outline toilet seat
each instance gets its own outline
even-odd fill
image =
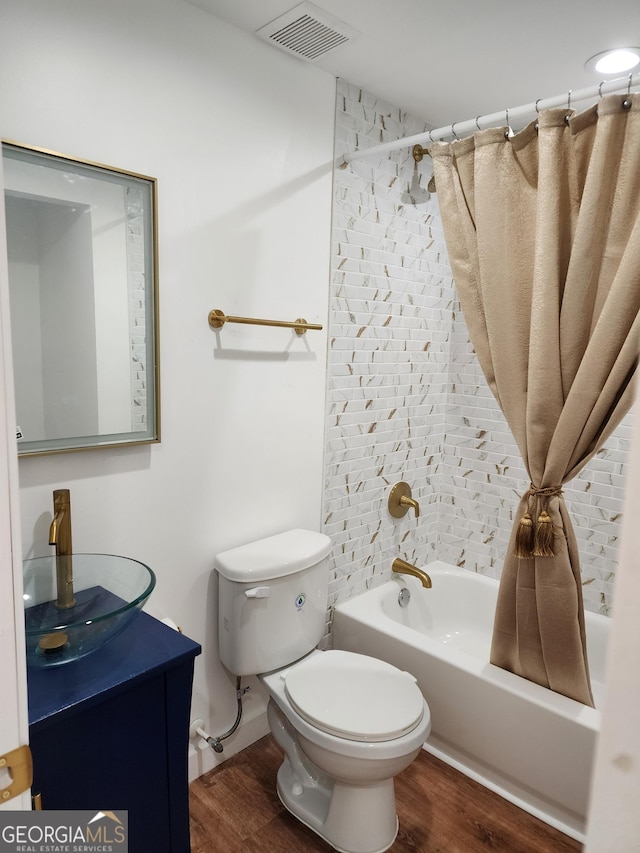
[[[298,714],[310,724],[330,734],[350,740],[372,742],[386,741],[401,737],[416,728],[424,714],[424,699],[414,677],[381,660],[346,651],[333,650],[316,654],[282,673],[287,698]]]

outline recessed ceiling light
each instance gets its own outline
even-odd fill
[[[636,47],[627,47],[625,48],[619,48],[603,51],[591,57],[585,64],[585,68],[598,74],[606,76],[620,74],[631,70],[640,64],[640,48]]]

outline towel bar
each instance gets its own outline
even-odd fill
[[[285,321],[251,318],[225,315],[224,312],[218,309],[213,309],[208,316],[208,321],[211,328],[216,329],[222,328],[226,322],[255,325],[259,325],[290,328],[294,329],[297,335],[301,335],[305,334],[307,330],[322,330],[322,325],[309,323],[303,318],[299,318],[294,321]]]

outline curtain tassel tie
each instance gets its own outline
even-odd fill
[[[519,559],[530,559],[534,557],[548,557],[555,556],[555,534],[553,522],[547,511],[547,502],[550,496],[562,495],[562,488],[554,487],[539,489],[532,485],[527,494],[527,509],[519,522],[515,537],[514,556]],[[533,500],[539,500],[542,504],[536,523],[533,522],[531,505]]]
[[[528,511],[527,511],[520,520],[516,533],[514,555],[520,559],[528,559],[532,557],[535,537],[532,517]]]
[[[544,508],[538,517],[534,535],[533,557],[550,557],[555,555],[554,544],[554,532],[552,520]]]

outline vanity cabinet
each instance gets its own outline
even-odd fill
[[[92,655],[62,666],[28,670],[30,744],[34,766],[33,795],[40,794],[44,810],[82,809],[100,811],[128,810],[129,844],[130,853],[190,853],[187,758],[191,693],[194,663],[201,646],[145,613],[141,613],[127,629]]]

